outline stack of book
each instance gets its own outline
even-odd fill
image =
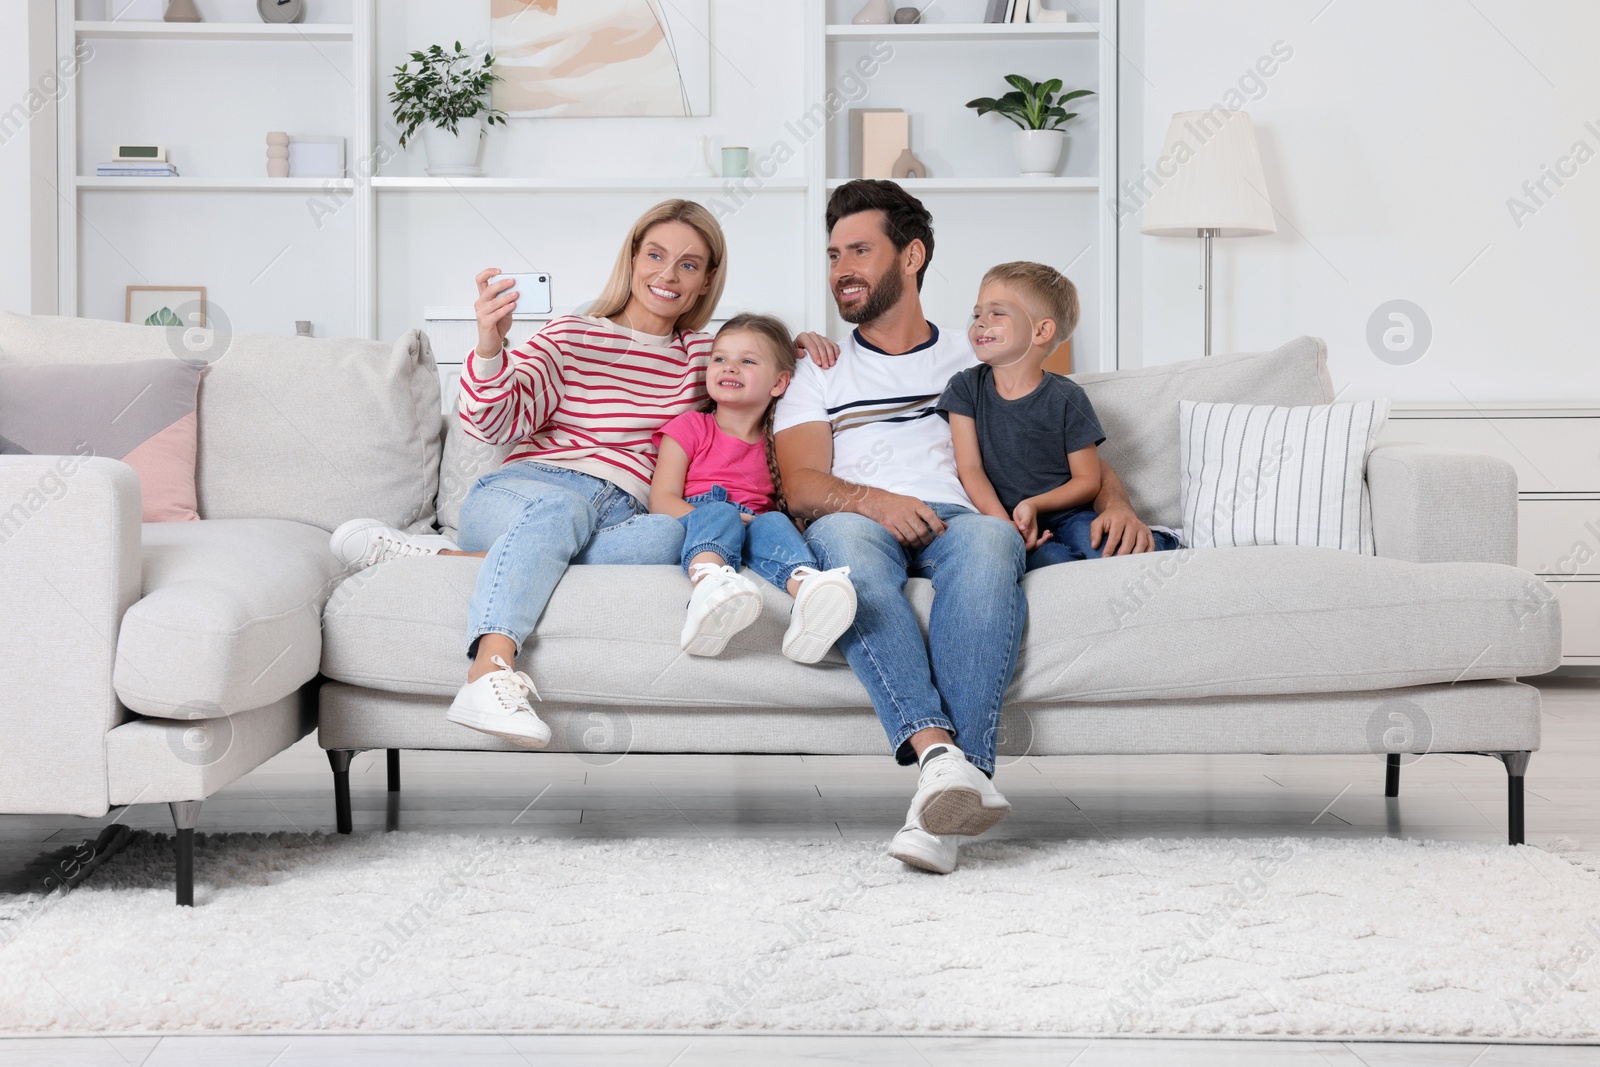
[[[1067,11],[1055,9],[1046,9],[1039,0],[990,0],[984,21],[991,24],[1000,23],[1021,24],[1030,22],[1057,23],[1069,21]]]
[[[126,177],[178,177],[177,168],[169,162],[159,161],[115,161],[98,164],[96,175],[102,177],[111,176]]]

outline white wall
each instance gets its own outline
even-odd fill
[[[26,125],[18,127],[7,119],[0,128],[0,310],[27,314],[31,309],[29,194],[29,134]],[[20,103],[25,105],[29,87],[27,5],[19,0],[0,4],[0,114]]]
[[[1126,20],[1140,36],[1123,40],[1133,70],[1124,67],[1125,105],[1142,96],[1142,107],[1124,115],[1124,143],[1140,146],[1145,164],[1156,162],[1172,112],[1212,106],[1279,40],[1294,51],[1249,101],[1279,228],[1274,236],[1216,242],[1216,352],[1261,350],[1303,333],[1327,339],[1333,378],[1348,398],[1387,395],[1399,400],[1445,403],[1600,399],[1600,363],[1595,354],[1600,287],[1600,70],[1592,56],[1600,34],[1600,5],[1588,0],[1215,0],[1132,0]],[[1199,241],[1139,236],[1137,215],[1123,225],[1125,366],[1168,362],[1200,355]],[[1378,306],[1397,297],[1419,304],[1433,324],[1431,348],[1410,366],[1392,366],[1376,358],[1366,340],[1367,320]],[[1596,155],[1518,226],[1506,202],[1581,141]]]

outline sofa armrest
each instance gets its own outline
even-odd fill
[[[1416,445],[1380,445],[1370,453],[1367,470],[1377,555],[1416,562],[1490,562],[1515,566],[1517,561],[1517,479],[1514,468],[1502,459],[1481,455],[1435,451]]]
[[[112,686],[116,636],[123,613],[139,597],[141,585],[141,495],[137,475],[124,463],[96,457],[0,456],[0,589],[5,590],[7,621],[0,629],[0,812],[97,816],[108,809],[105,735],[125,717]]]

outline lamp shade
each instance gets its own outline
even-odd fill
[[[1251,120],[1248,112],[1217,110],[1179,112],[1173,115],[1152,181],[1160,181],[1143,209],[1141,233],[1154,236],[1197,237],[1208,228],[1221,237],[1247,237],[1277,232]]]

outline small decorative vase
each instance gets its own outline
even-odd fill
[[[198,23],[203,20],[194,0],[168,0],[164,15],[164,21],[168,23]]]
[[[698,140],[697,164],[689,173],[689,177],[704,178],[713,178],[719,176],[719,167],[712,163],[713,153],[711,136],[701,135]]]
[[[906,147],[892,164],[890,177],[896,180],[908,178],[927,178],[927,167],[914,155],[910,149]]]
[[[725,178],[743,178],[749,176],[749,148],[745,146],[726,146],[721,151],[721,176]]]
[[[1063,155],[1066,139],[1065,130],[1018,130],[1013,133],[1015,154],[1020,174],[1025,177],[1048,177],[1055,176]]]
[[[893,18],[894,11],[890,0],[868,0],[851,22],[857,25],[871,25],[890,24]]]
[[[893,23],[903,25],[919,24],[921,20],[921,13],[917,8],[907,6],[896,9],[893,16]]]
[[[427,160],[426,174],[437,177],[480,177],[484,174],[478,163],[484,126],[478,117],[458,120],[458,132],[454,134],[433,125],[424,126],[421,133]]]
[[[289,174],[289,136],[286,132],[276,131],[267,133],[267,173],[269,178],[287,178]]]

